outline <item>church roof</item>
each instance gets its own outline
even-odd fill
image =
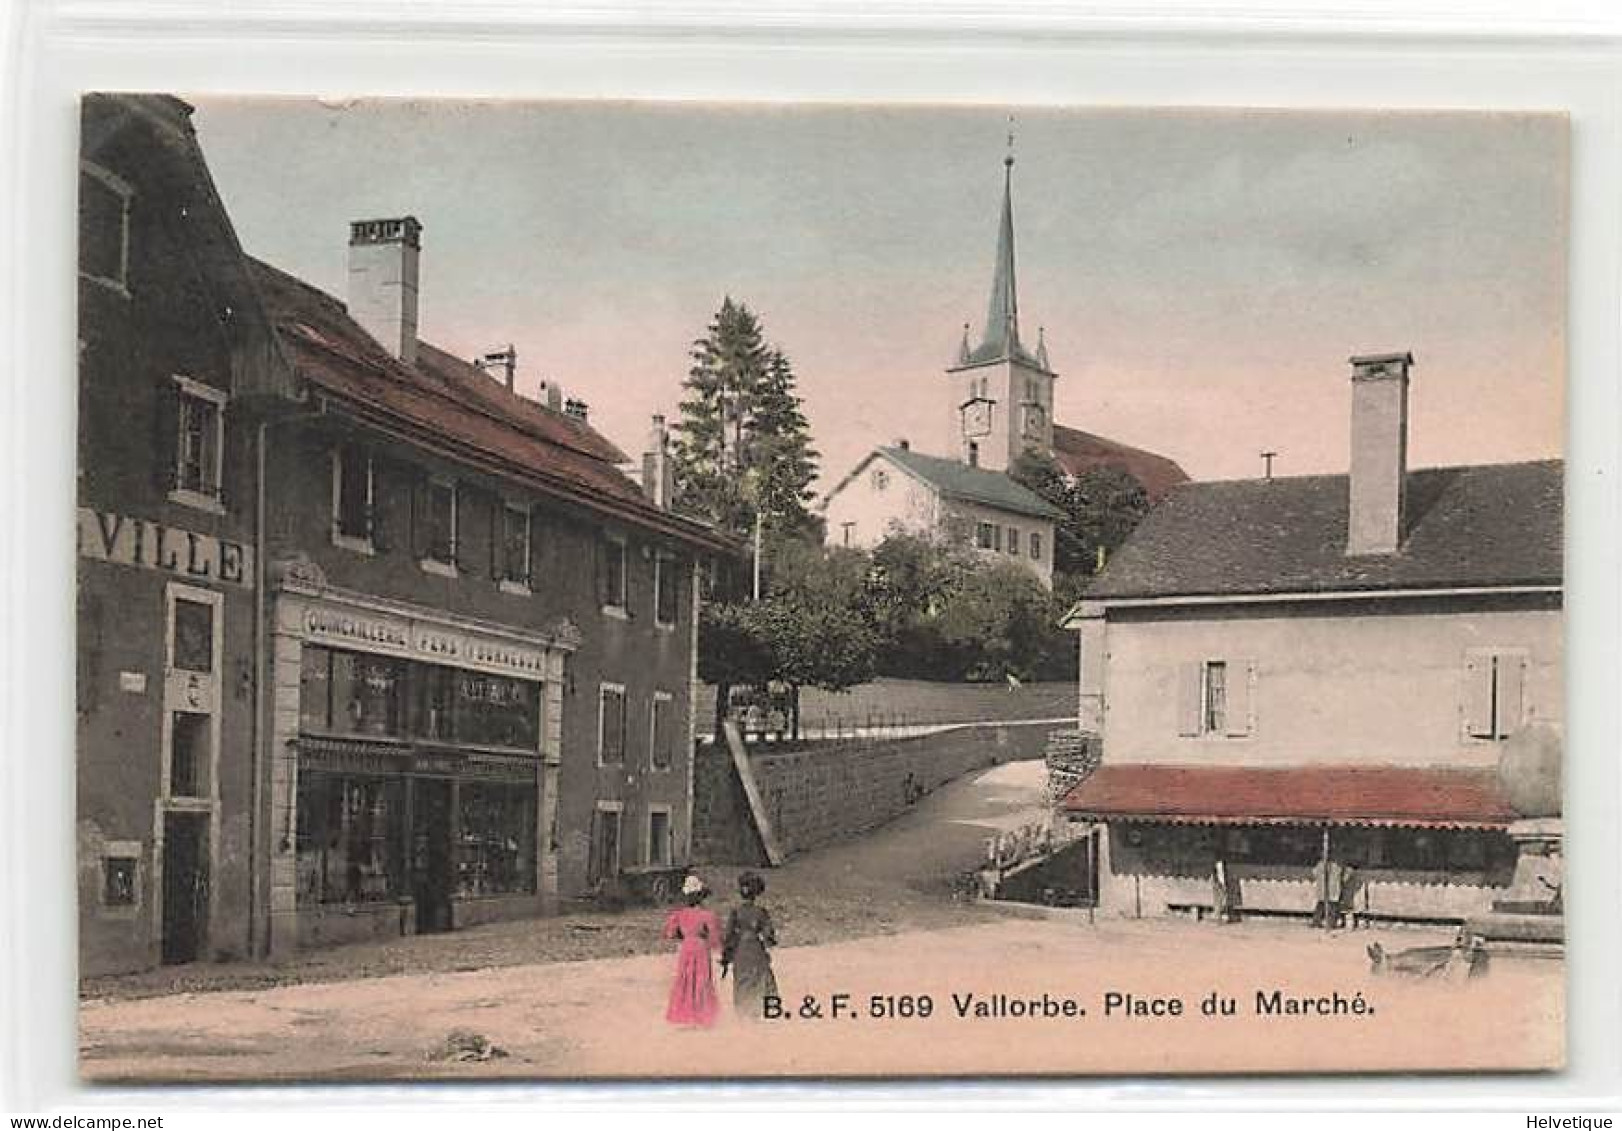
[[[1011,198],[1011,175],[1014,159],[1010,154],[1005,160],[1005,181],[993,279],[984,330],[980,344],[971,347],[966,330],[955,368],[964,368],[1004,361],[1013,361],[1050,373],[1044,342],[1033,353],[1025,348],[1019,337],[1014,235]]]
[[[1003,473],[970,466],[953,459],[925,455],[907,448],[881,447],[873,454],[885,457],[944,496],[1020,514],[1052,520],[1064,517],[1060,511],[1037,494]]]
[[[1563,463],[1555,461],[1423,469],[1408,473],[1406,529],[1401,550],[1392,554],[1347,556],[1348,475],[1334,475],[1183,484],[1147,515],[1086,591],[1093,600],[1199,596],[1226,596],[1509,586],[1560,586],[1563,574]]]
[[[1053,456],[1072,478],[1099,468],[1114,468],[1132,475],[1143,487],[1151,503],[1157,502],[1177,486],[1190,478],[1176,462],[1159,454],[1127,445],[1105,437],[1054,423],[1053,428]]]

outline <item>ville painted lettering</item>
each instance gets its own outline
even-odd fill
[[[198,582],[249,586],[253,570],[253,550],[245,544],[148,520],[82,507],[78,509],[77,543],[80,557],[157,570]]]

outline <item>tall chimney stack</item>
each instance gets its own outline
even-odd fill
[[[1414,359],[1408,352],[1352,357],[1352,404],[1347,551],[1349,555],[1391,554],[1399,550],[1404,530],[1409,374]]]
[[[645,496],[657,506],[668,510],[673,502],[675,481],[673,463],[670,457],[666,419],[662,414],[653,414],[646,450],[642,458],[642,489]]]
[[[348,310],[351,316],[392,355],[408,365],[415,365],[417,350],[419,266],[421,224],[412,216],[351,222],[348,259]]]

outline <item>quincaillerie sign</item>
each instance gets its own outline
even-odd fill
[[[241,543],[148,520],[82,507],[78,509],[77,543],[79,555],[84,558],[158,570],[190,580],[249,586],[253,571],[253,549]]]
[[[412,657],[426,662],[539,680],[546,677],[547,657],[543,649],[495,639],[451,627],[423,622],[411,617],[323,605],[312,605],[304,610],[302,621],[306,637],[360,650]]]

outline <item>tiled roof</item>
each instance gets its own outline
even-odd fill
[[[1418,470],[1408,474],[1406,535],[1399,552],[1386,555],[1347,556],[1348,479],[1345,475],[1183,484],[1152,510],[1086,591],[1089,599],[1296,594],[1328,591],[1481,587],[1511,585],[1559,585],[1562,580],[1563,463],[1555,461]]]
[[[1003,473],[970,466],[951,459],[937,457],[898,447],[881,447],[878,452],[939,491],[942,495],[1016,513],[1053,520],[1064,517],[1060,511],[1032,491]]]
[[[1102,436],[1056,424],[1053,428],[1054,458],[1070,476],[1077,477],[1100,467],[1115,468],[1129,473],[1141,483],[1150,501],[1157,502],[1175,487],[1188,481],[1188,476],[1177,463],[1168,458],[1146,450],[1132,447]]]
[[[1519,818],[1502,793],[1495,770],[1481,769],[1395,766],[1319,766],[1261,767],[1136,764],[1104,764],[1071,791],[1062,802],[1063,810],[1081,816],[1187,823],[1285,824],[1289,823],[1467,827],[1503,827]]]
[[[732,547],[712,529],[654,506],[615,464],[627,459],[619,449],[586,424],[519,397],[469,363],[420,341],[416,366],[408,366],[390,355],[351,318],[339,300],[265,263],[250,260],[265,303],[299,375],[348,405],[358,415],[407,430],[427,442],[451,445],[457,452],[572,501],[715,548]]]

